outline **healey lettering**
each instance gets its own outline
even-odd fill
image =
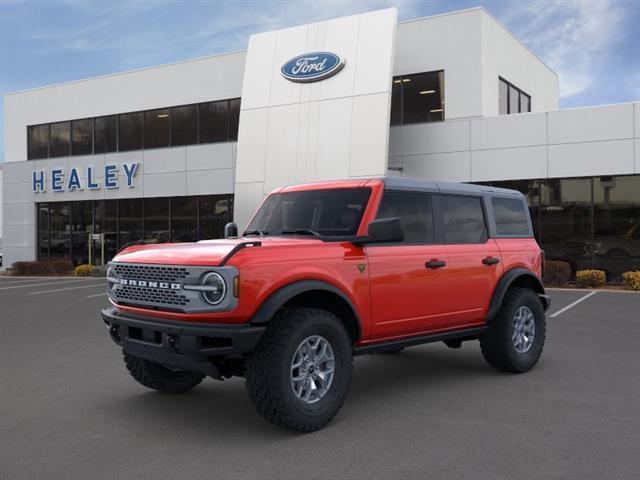
[[[105,165],[102,171],[91,166],[86,167],[86,171],[73,167],[67,175],[63,168],[52,169],[47,176],[46,170],[36,170],[32,172],[32,192],[37,193],[46,192],[48,188],[54,192],[72,191],[88,189],[89,190],[94,190],[102,188],[113,189],[119,188],[119,171],[123,173],[128,187],[135,187],[134,181],[138,168],[138,163],[130,163],[132,164],[114,165]],[[83,178],[80,173],[81,171],[86,174]],[[102,173],[103,181],[98,180]]]

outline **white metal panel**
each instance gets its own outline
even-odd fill
[[[358,35],[358,54],[355,60],[356,64],[355,87],[354,95],[362,95],[390,91],[391,87],[391,73],[384,63],[394,56],[397,15],[392,13],[388,10],[380,10],[359,16],[360,20]]]
[[[390,96],[388,92],[369,95],[353,96],[353,109],[351,123],[351,133],[349,153],[349,177],[385,175],[387,168]]]
[[[354,95],[354,85],[357,66],[356,62],[358,49],[358,36],[353,34],[359,29],[360,15],[355,15],[336,19],[327,23],[325,28],[326,34],[321,44],[318,33],[314,37],[318,43],[318,49],[314,44],[307,47],[310,51],[320,49],[336,53],[346,60],[345,66],[339,73],[328,79],[314,84],[310,84],[311,89],[319,89],[319,99],[325,100]],[[308,95],[305,100],[315,100],[318,96]]]
[[[259,108],[261,109],[241,110],[238,138],[236,168],[236,183],[248,182],[264,181],[265,156],[267,141],[267,131],[269,124],[269,109],[265,108]],[[247,158],[247,161],[237,160]]]
[[[301,46],[305,46],[307,35],[307,30],[305,26],[300,26],[276,31],[277,39],[276,48],[273,62],[265,67],[264,74],[269,74],[272,76],[271,83],[271,90],[268,105],[281,105],[301,102],[301,90],[305,87],[301,84],[283,80],[280,69],[271,68],[271,65],[282,65],[289,60],[301,53]]]
[[[186,147],[175,147],[173,148],[164,148],[148,150],[143,150],[144,166],[144,175],[159,173],[177,172],[186,170]]]
[[[633,139],[619,140],[565,144],[549,146],[549,177],[566,177],[599,175],[630,174],[634,173],[633,150]]]
[[[266,161],[265,176],[265,192],[280,186],[295,183],[297,160],[298,116],[300,108],[299,104],[270,107],[265,163]]]
[[[541,145],[546,145],[546,113],[534,114],[505,115],[487,118],[471,120],[471,149],[476,150]]]
[[[216,143],[186,146],[186,168],[189,172],[198,170],[217,169],[230,169],[234,167],[235,148],[235,142],[223,142]]]
[[[236,183],[234,190],[235,197],[234,200],[234,217],[238,225],[240,233],[245,229],[249,221],[252,217],[255,211],[264,198],[265,194],[263,188],[265,183],[261,182],[254,182],[252,183]],[[237,199],[243,199],[239,203]]]
[[[549,143],[553,144],[577,142],[591,142],[601,140],[633,138],[633,104],[621,104],[595,107],[590,108],[567,109],[548,113],[549,131]]]
[[[440,181],[467,182],[471,181],[471,167],[470,154],[468,151],[458,152],[440,153],[421,155],[410,155],[402,157],[402,164],[403,168],[402,175],[406,177],[427,179],[431,180]]]
[[[345,149],[343,145],[348,145],[351,140],[352,132],[352,126],[353,96],[345,98],[319,102],[319,119],[317,133],[316,158],[315,173],[311,178],[334,179],[341,179],[349,177],[349,149]]]
[[[406,155],[428,153],[436,153],[469,150],[469,120],[461,120],[459,121],[441,122],[407,125],[402,127],[402,153]]]
[[[212,191],[218,194],[228,194],[233,193],[234,183],[234,171],[231,169],[213,169],[209,170],[186,171],[186,189],[187,195],[210,195]]]
[[[262,107],[266,106],[269,102],[272,80],[272,67],[276,50],[277,38],[277,32],[264,32],[266,33],[255,34],[249,37],[249,46],[246,57],[245,70],[245,75],[241,83],[242,87],[242,103],[241,108],[245,110]]]
[[[150,174],[144,174],[144,197],[156,197],[179,196],[184,196],[187,194],[186,187],[186,172],[183,170],[176,172],[170,172]],[[107,190],[106,198],[110,197],[111,192],[113,192],[113,197],[118,198],[122,198],[127,195],[126,189],[121,188],[116,190]]]
[[[479,181],[546,178],[547,174],[547,146],[537,146],[471,151],[471,181]]]
[[[34,204],[30,202],[21,202],[19,203],[7,203],[3,209],[3,220],[6,225],[17,225],[34,224]]]

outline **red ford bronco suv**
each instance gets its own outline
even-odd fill
[[[161,392],[182,393],[194,388],[207,376],[218,379],[240,376],[246,378],[246,389],[258,412],[270,422],[300,431],[314,431],[326,425],[340,410],[350,386],[353,356],[379,352],[397,352],[406,347],[439,340],[456,349],[463,341],[479,340],[483,356],[493,367],[510,372],[527,372],[540,358],[545,338],[545,311],[550,304],[541,282],[543,253],[534,239],[526,201],[519,192],[497,188],[390,177],[307,184],[276,189],[265,200],[240,238],[234,223],[226,226],[224,239],[178,244],[135,245],[122,250],[108,266],[108,295],[113,306],[101,312],[111,338],[123,349],[125,365],[136,381]]]

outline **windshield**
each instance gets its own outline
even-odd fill
[[[311,190],[274,194],[268,197],[246,230],[245,235],[275,235],[290,234],[332,236],[355,236],[371,193],[371,188],[351,188],[344,189]]]

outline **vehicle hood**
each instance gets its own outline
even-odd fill
[[[185,243],[138,245],[129,247],[119,252],[113,260],[115,262],[172,265],[210,266],[218,266],[234,249],[242,244],[248,244],[245,248],[268,248],[274,246],[296,246],[322,242],[318,239],[303,237],[245,237],[231,239],[207,240],[194,243]]]

